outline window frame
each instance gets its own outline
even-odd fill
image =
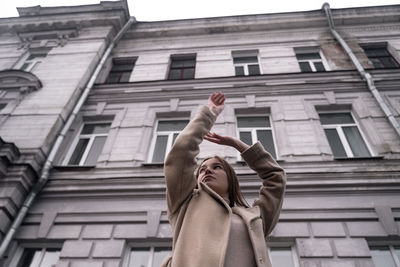
[[[18,264],[20,264],[21,258],[26,250],[36,250],[40,251],[41,255],[40,257],[42,261],[46,251],[46,250],[50,249],[54,249],[60,252],[58,253],[61,253],[62,248],[62,244],[56,244],[47,244],[46,245],[40,244],[31,244],[28,246],[23,245],[19,246],[13,256],[12,256],[8,266],[11,267],[18,267]],[[60,259],[60,254],[57,261],[57,263]],[[36,265],[32,267],[41,267]]]
[[[151,258],[150,256],[146,267],[152,267],[154,259],[154,255],[155,249],[160,248],[170,248],[172,254],[172,241],[168,243],[166,242],[161,242],[153,243],[155,242],[147,243],[142,243],[132,244],[128,245],[125,252],[125,256],[123,258],[123,267],[129,267],[130,258],[132,250],[137,249],[149,249],[150,254],[151,252]]]
[[[382,43],[363,43],[359,44],[361,48],[362,48],[365,55],[368,59],[371,64],[373,69],[399,69],[400,67],[400,62],[398,58],[394,55],[389,46],[388,43],[384,42]],[[383,58],[389,58],[393,60],[394,62],[395,67],[384,67],[386,66],[380,67],[376,67],[374,63],[368,55],[366,49],[384,49],[388,54],[389,55],[384,57],[380,56],[376,56],[371,58],[377,59],[381,62],[382,57]]]
[[[241,130],[247,132],[251,132],[252,142],[252,144],[254,144],[258,141],[257,134],[257,130],[270,130],[272,135],[275,155],[275,160],[279,159],[277,147],[275,134],[273,125],[271,122],[271,115],[269,114],[255,114],[250,113],[248,114],[235,114],[236,132],[238,138],[240,141],[240,134]],[[269,120],[270,127],[239,127],[238,124],[238,117],[259,117],[264,118],[268,117],[268,122]],[[242,156],[241,158],[240,152],[238,152],[237,159],[239,161],[243,161]]]
[[[158,118],[155,123],[153,131],[153,135],[150,147],[150,152],[148,156],[147,163],[154,164],[159,164],[164,162],[168,154],[172,147],[173,143],[172,144],[174,134],[177,133],[179,134],[182,130],[180,131],[159,131],[162,133],[160,134],[159,135],[157,129],[160,121],[187,121],[187,122],[186,126],[190,121],[190,119],[181,117],[176,117],[178,118]],[[162,162],[154,162],[152,161],[157,138],[159,136],[168,136],[165,155],[164,156],[164,161]]]
[[[231,52],[232,58],[233,68],[235,76],[236,77],[257,76],[259,76],[263,74],[263,73],[260,62],[261,62],[258,50],[236,50]],[[244,58],[247,57],[256,57],[257,61],[257,63],[235,63],[235,58]],[[259,74],[254,75],[250,75],[249,72],[249,65],[254,65],[257,64],[259,69]],[[243,67],[243,69],[244,75],[236,75],[236,67]]]
[[[108,120],[99,120],[97,121],[83,121],[76,132],[76,135],[71,143],[70,148],[69,148],[62,165],[67,166],[96,166],[96,164],[94,165],[86,165],[84,164],[91,149],[93,145],[94,141],[96,137],[106,137],[106,140],[99,154],[99,156],[101,155],[108,138],[109,132],[105,134],[81,134],[82,131],[85,126],[85,125],[96,124],[106,124],[104,123],[110,124],[110,131],[112,127],[112,121]],[[81,157],[79,164],[69,164],[69,162],[78,144],[80,139],[84,139],[85,137],[90,139],[86,147],[84,152]]]
[[[197,77],[196,76],[197,54],[193,53],[189,54],[174,54],[170,56],[168,70],[166,77],[166,80],[171,81],[190,80],[194,79]],[[176,68],[172,67],[174,60],[180,61],[187,60],[193,60],[194,62],[194,66],[192,67],[186,67]],[[171,70],[176,70],[174,69],[179,69],[180,71],[180,78],[178,79],[171,79]],[[184,70],[186,70],[187,69],[193,69],[193,77],[189,78],[184,78]]]
[[[330,69],[327,61],[324,55],[319,47],[295,47],[294,50],[296,59],[298,63],[301,72],[304,73],[310,73],[310,72],[306,72],[301,70],[300,63],[303,62],[307,62],[311,68],[311,72],[324,72],[330,71]],[[303,54],[308,54],[310,53],[318,53],[320,57],[320,59],[303,59],[299,60],[296,55]],[[314,62],[322,63],[323,66],[325,70],[323,71],[317,71]]]
[[[400,245],[398,244],[389,244],[385,243],[387,244],[368,244],[369,248],[370,252],[371,251],[371,247],[386,247],[390,248],[388,250],[390,253],[394,263],[397,266],[395,267],[400,267],[400,257],[396,255],[395,248],[393,247],[400,247]],[[373,262],[372,256],[371,254],[371,259]],[[374,261],[373,263],[375,264]]]
[[[342,158],[344,157],[335,157],[333,153],[332,149],[329,143],[328,138],[325,132],[325,129],[335,129],[337,132],[344,149],[347,155],[344,158],[365,158],[374,157],[374,154],[368,141],[360,126],[358,121],[353,114],[353,112],[346,110],[337,110],[333,111],[318,111],[318,115],[321,114],[330,114],[345,113],[349,113],[353,119],[354,123],[347,123],[335,124],[325,125],[320,122],[320,126],[321,125],[325,135],[326,139],[331,150],[334,158]],[[370,154],[369,156],[363,156],[359,157],[355,156],[345,135],[342,128],[344,127],[348,127],[351,126],[356,126],[363,140],[362,140],[367,148],[367,149]],[[337,129],[339,128],[340,130]],[[345,142],[342,141],[344,140]]]
[[[121,79],[123,75],[123,73],[129,73],[130,75],[131,76],[137,60],[137,57],[116,57],[111,59],[111,67],[108,73],[104,83],[107,84],[113,84],[126,83],[130,82],[129,78],[128,81],[121,81]],[[132,64],[132,67],[129,72],[127,71],[118,71],[114,70],[113,72],[113,67],[118,65],[117,62],[123,63],[119,65],[128,65],[122,62],[128,62]],[[111,75],[116,73],[120,74],[117,82],[110,82],[108,81]]]
[[[299,257],[297,252],[296,247],[294,244],[290,243],[282,242],[284,243],[278,242],[269,242],[267,246],[269,256],[271,261],[272,267],[277,267],[272,264],[271,248],[290,248],[292,258],[294,266],[292,267],[300,267]]]
[[[22,57],[18,60],[13,69],[17,69],[28,72],[31,72],[35,70],[39,64],[43,62],[43,58],[44,59],[48,56],[49,52],[50,54],[51,48],[39,48],[31,49],[25,52]],[[28,60],[31,56],[37,55],[41,55],[44,54],[46,55],[43,57],[39,57]],[[23,67],[27,64],[27,67],[23,68]]]

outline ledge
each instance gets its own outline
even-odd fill
[[[370,157],[334,157],[334,160],[340,160],[338,161],[345,160],[380,160],[384,159],[384,156],[372,156]]]
[[[141,165],[144,167],[163,167],[164,165],[164,163],[163,162],[160,162],[156,163],[142,163]]]

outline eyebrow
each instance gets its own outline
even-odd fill
[[[211,166],[215,166],[220,165],[218,166],[223,166],[222,163],[216,162],[214,163],[212,163]],[[200,169],[206,168],[204,167],[207,165],[204,164],[202,165],[201,165]]]

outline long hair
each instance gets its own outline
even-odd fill
[[[200,168],[203,163],[208,160],[212,158],[216,159],[222,164],[223,168],[227,175],[228,179],[228,186],[229,204],[231,208],[235,205],[243,207],[249,207],[249,205],[243,196],[242,192],[241,191],[236,173],[232,167],[227,161],[222,158],[218,156],[214,156],[212,157],[208,157],[203,160],[200,164],[199,167],[196,172],[196,178],[198,178],[200,172]]]

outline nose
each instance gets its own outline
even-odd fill
[[[211,174],[212,172],[212,171],[208,166],[205,171],[205,174]]]

